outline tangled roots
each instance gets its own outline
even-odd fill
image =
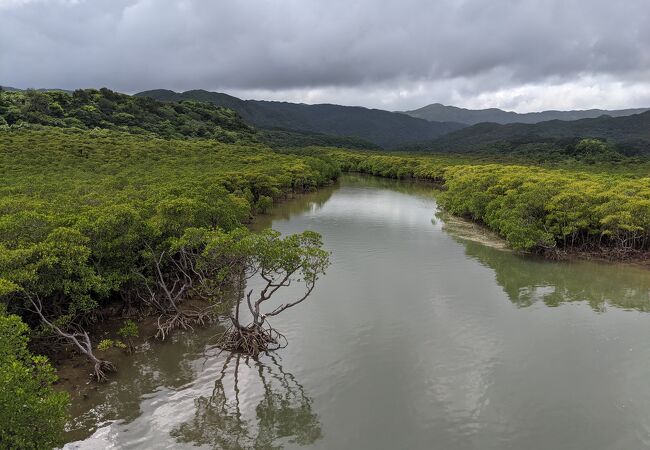
[[[95,363],[93,377],[99,382],[103,382],[107,380],[106,372],[116,372],[117,370],[115,365],[109,361],[103,360],[99,360]]]
[[[273,351],[286,347],[287,343],[286,337],[269,326],[265,327],[254,323],[244,327],[236,325],[233,325],[221,335],[217,342],[217,346],[223,350],[250,355],[255,357],[262,353]]]
[[[174,329],[193,330],[195,326],[204,326],[214,320],[214,315],[209,311],[200,311],[189,311],[177,312],[172,315],[162,315],[158,317],[157,331],[155,337],[164,340]]]

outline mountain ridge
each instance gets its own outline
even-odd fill
[[[606,141],[622,154],[631,155],[650,154],[650,110],[643,113],[617,117],[605,115],[595,118],[588,118],[571,121],[553,120],[530,124],[517,123],[501,124],[490,122],[482,122],[447,134],[429,142],[401,148],[400,150],[435,152],[459,152],[490,151],[500,153],[507,153],[533,147],[549,149],[563,147],[576,140],[587,138]]]
[[[553,120],[571,121],[599,117],[603,115],[608,115],[614,117],[623,117],[642,113],[650,110],[650,108],[631,108],[616,110],[593,109],[564,111],[558,110],[549,110],[526,113],[519,113],[512,111],[506,111],[498,108],[474,109],[462,108],[438,103],[434,103],[418,109],[400,112],[409,116],[432,121],[449,121],[465,123],[469,125],[473,125],[484,122],[491,122],[501,124],[519,123],[532,124]]]
[[[160,89],[139,92],[135,96],[152,98],[163,101],[179,101],[186,100],[205,101],[235,110],[250,124],[263,129],[280,129],[323,134],[340,137],[357,137],[388,149],[433,139],[466,126],[466,124],[451,122],[432,122],[399,113],[376,109],[371,109],[359,106],[346,106],[331,104],[311,104],[258,100],[243,100],[224,93],[196,90],[182,92]]]

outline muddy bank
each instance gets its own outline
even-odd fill
[[[164,340],[157,338],[159,314],[148,314],[144,312],[137,316],[124,316],[119,312],[119,308],[108,308],[102,310],[102,317],[89,332],[95,346],[104,339],[121,340],[118,331],[124,324],[125,320],[133,320],[138,328],[138,336],[132,339],[135,348],[132,353],[125,349],[113,347],[105,350],[96,350],[96,356],[114,363],[118,372],[125,366],[133,365],[132,359],[135,354],[148,350],[153,346],[163,346],[170,338]],[[88,390],[96,390],[98,383],[94,380],[92,371],[93,365],[85,356],[74,351],[70,348],[62,348],[57,352],[51,355],[50,359],[57,369],[59,379],[56,384],[57,388],[71,393],[72,401],[86,396]],[[214,322],[201,328],[217,326],[220,313],[228,309],[233,302],[215,304],[216,311]],[[192,301],[184,304],[181,309],[189,311],[194,308],[199,308],[203,309],[209,306],[205,301]],[[191,333],[195,330],[176,329],[173,334]],[[108,378],[109,384],[114,377],[112,372]]]

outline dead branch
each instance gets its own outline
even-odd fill
[[[94,378],[100,382],[107,380],[106,372],[116,372],[116,366],[109,361],[100,359],[95,356],[92,349],[92,344],[88,333],[84,330],[74,333],[68,333],[52,322],[48,320],[43,312],[43,307],[41,299],[38,295],[25,294],[34,309],[32,311],[40,317],[41,321],[53,330],[60,336],[65,339],[74,344],[77,349],[94,363]]]

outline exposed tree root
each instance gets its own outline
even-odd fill
[[[539,254],[545,258],[556,261],[562,261],[569,260],[576,257],[582,259],[591,259],[618,262],[630,262],[647,263],[650,259],[650,251],[631,248],[592,245],[585,244],[578,246],[554,247],[549,248],[543,247],[539,247],[533,250],[533,253]]]
[[[247,326],[241,326],[234,324],[225,331],[218,339],[216,345],[223,350],[250,355],[255,357],[262,353],[273,351],[286,347],[287,343],[286,337],[269,326],[260,325],[253,323]]]
[[[210,308],[202,310],[178,311],[170,315],[164,314],[159,316],[157,325],[158,329],[156,333],[155,337],[164,340],[174,329],[193,330],[197,326],[204,326],[210,323],[214,320],[214,315]]]
[[[106,372],[116,372],[117,370],[115,365],[109,361],[103,360],[96,360],[94,367],[94,378],[99,382],[103,382],[107,380]]]

